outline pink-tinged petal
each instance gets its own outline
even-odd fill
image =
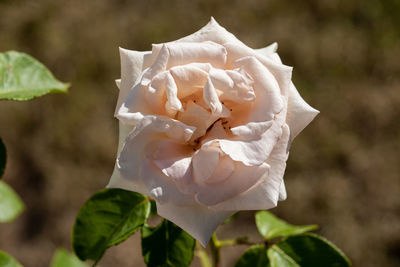
[[[145,54],[150,52],[143,52],[124,49],[120,48],[121,72],[121,83],[119,99],[123,101],[126,97],[130,90],[132,88],[143,69],[142,70],[143,64],[143,59]],[[118,111],[119,104],[117,108]]]
[[[163,44],[155,60],[151,66],[144,71],[143,76],[141,80],[141,84],[145,86],[148,86],[154,76],[166,70],[167,68],[168,61],[170,60],[170,54],[169,49],[168,49],[166,44]],[[154,52],[154,45],[153,48],[152,55]]]
[[[180,39],[176,41],[179,42],[197,42],[212,41],[219,44],[223,44],[229,42],[237,42],[241,43],[234,35],[226,30],[226,29],[219,25],[213,17],[211,17],[211,19],[209,23],[198,31],[190,35]]]
[[[275,146],[279,139],[282,135],[282,126],[285,122],[284,121],[286,114],[284,108],[280,113],[276,115],[275,119],[272,124],[261,136],[251,139],[242,138],[238,140],[230,140],[218,139],[209,142],[218,142],[223,152],[230,156],[234,161],[238,161],[242,162],[245,166],[257,166],[263,163],[270,155]]]
[[[206,247],[208,243],[211,236],[220,224],[226,219],[235,213],[235,211],[218,211],[218,212],[211,210],[206,207],[197,204],[185,206],[177,206],[170,203],[161,204],[157,202],[157,211],[159,215],[171,221],[183,229],[200,242],[203,247]]]
[[[214,172],[204,183],[210,185],[223,182],[231,176],[235,169],[235,165],[231,158],[227,156],[224,156],[219,159],[218,165]]]
[[[211,146],[203,148],[196,151],[196,152],[193,156],[192,163],[194,180],[198,183],[202,183],[206,181],[215,171],[219,163],[220,149],[216,147]]]
[[[224,45],[228,53],[227,61],[227,65],[230,66],[236,61],[244,57],[253,56],[267,68],[269,72],[271,72],[274,77],[279,85],[280,90],[281,94],[287,97],[289,90],[292,74],[292,67],[287,66],[277,62],[270,57],[267,57],[259,53],[242,43],[241,44],[235,43],[226,43]]]
[[[192,173],[191,166],[193,151],[191,146],[167,139],[163,139],[157,144],[154,152],[150,158],[159,169],[167,176],[178,185],[183,186],[188,184],[192,182]]]
[[[108,184],[106,187],[109,188],[119,188],[133,191],[138,192],[142,194],[148,195],[149,193],[148,189],[147,188],[141,180],[138,180],[134,183],[125,179],[122,179],[119,172],[118,167],[116,162],[112,175]],[[118,153],[118,156],[121,151],[126,138],[132,129],[132,126],[128,125],[124,125],[123,123],[119,122],[119,141],[117,155]]]
[[[209,69],[211,69],[211,65],[206,63],[192,63],[185,65],[181,66],[177,66],[170,69],[170,72],[175,81],[178,88],[178,98],[181,99],[191,95],[197,92],[202,90],[207,79]]]
[[[182,193],[178,188],[177,184],[168,177],[156,166],[152,160],[147,157],[143,157],[141,161],[140,174],[144,183],[150,192],[150,196],[154,198],[158,203],[170,203],[177,206],[190,205],[194,204],[195,202],[192,195]]]
[[[179,112],[177,118],[180,121],[188,125],[195,127],[196,129],[191,138],[192,141],[205,134],[208,127],[214,123],[218,118],[214,116],[209,112],[199,105],[190,100],[186,105],[185,112]]]
[[[121,79],[116,79],[115,81],[116,85],[118,88],[119,89],[120,89],[121,83]]]
[[[220,91],[220,96],[219,96],[221,100],[230,100],[240,103],[252,101],[256,98],[252,87],[253,81],[238,71],[215,69],[214,68],[210,70],[210,79],[215,88]]]
[[[196,191],[197,193],[195,197],[196,201],[206,206],[212,206],[227,201],[240,194],[246,191],[253,186],[259,182],[264,176],[268,174],[269,165],[264,163],[258,166],[252,166],[250,167],[238,162],[234,162],[234,169],[229,177],[220,182],[211,183],[205,184],[199,184]],[[228,167],[224,165],[223,168]]]
[[[225,130],[222,125],[221,121],[217,121],[206,134],[204,139],[201,140],[201,145],[202,145],[210,141],[220,139],[227,139],[228,137],[228,136]],[[209,145],[212,145],[213,142],[210,142]]]
[[[207,63],[211,64],[214,68],[225,68],[227,53],[225,47],[214,42],[206,41],[208,42],[196,43],[175,43],[172,45],[167,45],[169,53],[168,68],[175,66],[189,64],[194,62],[201,63]]]
[[[141,52],[123,49],[124,48],[120,48],[121,66],[121,78],[119,84],[120,89],[115,114],[117,116],[119,112],[121,107],[125,101],[129,94],[135,94],[135,99],[137,99],[134,104],[137,111],[143,110],[147,109],[146,104],[139,100],[143,100],[142,96],[137,92],[131,92],[136,88],[132,88],[140,76],[141,72],[142,72],[143,60],[144,55],[149,52]]]
[[[281,201],[286,200],[287,196],[287,194],[284,180],[283,179],[280,187],[279,196],[279,201]]]
[[[135,183],[140,183],[141,179],[139,174],[142,160],[148,151],[150,145],[162,139],[172,139],[184,143],[188,141],[193,133],[194,128],[177,121],[164,117],[148,115],[143,118],[136,126],[126,139],[125,143],[117,160],[117,165],[122,178],[129,180]]]
[[[253,107],[249,117],[249,121],[254,122],[259,122],[272,120],[276,114],[282,110],[284,106],[284,103],[280,91],[279,85],[276,80],[274,76],[269,72],[267,68],[260,63],[255,57],[245,57],[233,62],[233,65],[239,67],[243,67],[246,72],[252,77],[254,81],[254,85],[253,85],[256,97]]]
[[[251,122],[245,125],[238,126],[233,128],[231,128],[232,133],[238,136],[240,136],[246,139],[254,139],[258,138],[272,126],[273,122],[272,119],[271,121],[261,122]]]
[[[286,161],[288,156],[287,151],[289,140],[290,131],[287,125],[282,126],[282,135],[271,154],[266,163],[270,166],[268,174],[263,177],[256,185],[245,192],[230,200],[211,207],[213,209],[217,211],[228,210],[260,210],[269,209],[275,207],[281,194],[284,173],[286,165]]]
[[[166,91],[167,101],[165,104],[165,108],[167,112],[167,113],[170,117],[174,117],[177,112],[179,111],[183,111],[182,104],[178,98],[177,96],[178,92],[178,89],[172,76],[169,72],[166,78]]]
[[[292,141],[311,121],[315,118],[319,111],[313,108],[305,102],[298,92],[293,83],[291,83],[289,94],[288,104],[287,119],[287,123],[289,126],[291,133],[290,141]]]
[[[217,94],[213,84],[210,79],[211,78],[207,78],[207,81],[204,87],[203,92],[203,98],[206,103],[211,110],[213,114],[221,114],[223,110],[221,102],[220,102]]]
[[[268,57],[275,53],[277,53],[276,52],[278,48],[278,44],[275,42],[270,45],[266,47],[258,49],[255,49],[256,52],[264,56]]]

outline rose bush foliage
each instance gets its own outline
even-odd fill
[[[142,52],[120,49],[121,59],[121,79],[116,81],[120,91],[115,115],[119,120],[120,130],[118,156],[115,169],[108,186],[131,190],[150,196],[156,200],[158,213],[184,229],[205,246],[218,225],[238,210],[261,210],[275,207],[278,201],[287,198],[283,178],[290,145],[294,138],[311,122],[318,112],[302,99],[291,80],[292,68],[282,64],[276,51],[277,43],[261,49],[249,48],[212,19],[209,23],[197,32],[179,40],[162,44],[154,44],[151,51]]]

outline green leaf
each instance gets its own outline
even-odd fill
[[[235,265],[235,267],[269,267],[270,265],[269,261],[267,257],[267,249],[265,245],[263,244],[257,244],[259,245],[254,245],[247,249],[244,253],[238,260]]]
[[[340,249],[323,237],[313,234],[308,233],[289,237],[288,237],[272,246],[268,251],[268,255],[272,267],[290,266],[311,267],[318,267],[322,266],[327,267],[347,267],[351,265],[349,260]]]
[[[64,93],[68,91],[69,84],[58,81],[48,69],[41,63],[30,56],[24,53],[13,51],[9,51],[4,53],[0,53],[0,99],[23,100],[28,100],[49,93],[63,92]]]
[[[232,221],[238,217],[240,212],[237,212],[235,213],[231,216],[226,219],[222,224],[226,224]]]
[[[74,255],[70,253],[63,249],[57,249],[53,257],[50,267],[89,267],[89,265],[81,261]]]
[[[9,255],[3,251],[0,250],[0,266],[3,267],[24,267],[19,263],[13,258]]]
[[[4,182],[0,180],[0,222],[9,222],[13,220],[23,211],[24,207],[24,205],[22,201],[12,188]]]
[[[271,240],[278,237],[283,237],[300,234],[317,229],[319,227],[316,225],[311,225],[297,226],[289,224],[273,215],[272,213],[265,211],[258,211],[255,216],[256,223],[259,233],[267,240]]]
[[[164,220],[161,224],[153,228],[145,225],[142,229],[142,251],[144,258],[144,260],[149,267],[161,266],[176,267],[185,267],[190,265],[194,255],[194,250],[196,243],[195,239],[188,234],[183,230],[171,222]]]
[[[150,213],[150,201],[144,196],[134,192],[121,189],[112,188],[103,190],[93,195],[82,207],[76,219],[73,229],[72,241],[74,250],[77,256],[82,260],[92,259],[98,262],[107,248],[120,243],[124,241],[142,227]]]
[[[0,180],[4,172],[6,164],[6,148],[1,138],[0,139]]]
[[[295,261],[282,251],[279,247],[275,246],[272,246],[272,247],[268,249],[267,253],[269,261],[270,261],[271,267],[301,267]]]

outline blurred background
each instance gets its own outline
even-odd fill
[[[400,35],[400,1],[311,0],[291,1],[287,0],[247,1],[184,0],[106,1],[0,0],[0,51],[15,50],[26,52],[38,59],[51,69],[58,79],[73,84],[68,95],[49,95],[27,102],[0,101],[0,135],[8,148],[8,162],[4,180],[15,188],[26,204],[26,210],[14,223],[0,224],[0,249],[7,251],[26,266],[47,266],[57,246],[70,249],[71,229],[79,208],[94,193],[106,185],[113,169],[117,145],[117,122],[113,115],[118,92],[114,82],[120,76],[118,47],[139,50],[150,50],[151,44],[174,40],[194,32],[206,24],[211,16],[245,43],[254,48],[263,47],[275,41],[279,43],[279,52],[285,64],[294,66],[293,80],[304,99],[322,112],[293,143],[285,177],[289,198],[271,211],[294,224],[318,223],[322,228],[317,232],[334,242],[347,254],[356,266],[400,266]],[[136,234],[126,242],[109,250],[101,261],[100,266],[144,266],[140,246],[140,235]],[[243,212],[236,221],[219,228],[217,233],[222,239],[245,235],[257,240],[252,212]],[[246,246],[223,249],[223,266],[231,266]],[[192,266],[200,266],[197,259]]]

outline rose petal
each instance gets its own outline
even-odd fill
[[[229,32],[223,27],[219,25],[213,17],[211,17],[211,19],[209,23],[198,31],[190,35],[180,39],[176,41],[179,42],[198,42],[211,41],[215,42],[219,44],[223,44],[229,42],[237,42],[241,43],[233,34]]]
[[[265,176],[268,172],[269,167],[268,164],[263,163],[258,166],[252,166],[250,167],[238,162],[235,162],[234,165],[235,166],[234,170],[230,176],[221,182],[217,183],[198,185],[195,198],[197,202],[206,206],[212,206],[228,200],[247,190],[253,186]]]
[[[204,63],[192,63],[185,65],[181,66],[177,66],[170,69],[170,72],[173,77],[178,88],[178,98],[182,99],[195,93],[201,90],[206,82],[208,74],[209,69],[211,69],[211,65]],[[204,70],[203,68],[208,68],[208,70]]]
[[[154,198],[158,203],[169,203],[173,204],[177,206],[190,205],[194,204],[193,196],[188,194],[183,194],[178,188],[176,183],[171,180],[153,163],[151,159],[145,157],[141,160],[140,175],[143,179],[143,182],[146,186],[150,192],[150,196]]]
[[[155,151],[152,155],[152,159],[156,166],[167,176],[173,181],[178,184],[182,186],[192,182],[192,176],[191,163],[192,159],[193,151],[191,147],[187,145],[178,143],[178,142],[167,139],[164,139],[159,142]]]
[[[220,150],[218,148],[210,146],[211,147],[200,148],[193,156],[192,163],[193,169],[193,173],[195,181],[199,183],[202,183],[208,179],[215,171],[219,163]]]
[[[200,242],[203,247],[206,247],[211,236],[220,224],[226,219],[235,213],[235,211],[220,211],[216,212],[205,207],[197,204],[185,206],[178,206],[168,203],[163,204],[157,203],[157,211],[159,215],[171,221],[183,229]]]
[[[263,210],[272,208],[276,206],[280,195],[280,191],[282,188],[283,177],[286,165],[286,161],[288,156],[287,151],[289,140],[290,131],[287,125],[282,126],[282,135],[271,154],[266,163],[270,165],[269,173],[255,186],[249,190],[228,201],[219,204],[212,207],[211,208],[217,211],[228,210]]]
[[[278,43],[275,42],[270,45],[266,47],[258,49],[255,49],[256,52],[264,56],[268,57],[275,53],[277,51],[278,47]]]
[[[251,122],[245,125],[239,126],[232,128],[231,129],[232,133],[238,136],[244,137],[246,139],[253,139],[258,138],[272,126],[273,122],[272,119],[271,121],[261,122]]]
[[[247,77],[239,72],[235,70],[223,70],[214,68],[210,70],[210,79],[215,88],[221,91],[220,100],[230,100],[240,103],[252,101],[255,99],[254,89],[252,88],[253,80],[251,80]]]
[[[183,111],[182,105],[180,101],[177,96],[178,92],[178,89],[172,76],[169,72],[166,79],[166,95],[168,100],[165,104],[165,106],[167,113],[170,117],[174,117],[178,110],[179,111]]]
[[[177,119],[187,125],[190,125],[196,127],[196,129],[191,138],[191,142],[192,141],[204,135],[209,126],[213,124],[219,117],[213,115],[202,107],[198,105],[192,101],[189,101],[186,105],[185,111],[178,113]]]
[[[289,93],[288,106],[287,123],[290,127],[291,135],[290,139],[291,141],[311,122],[319,112],[319,111],[313,108],[305,102],[298,92],[293,83],[291,85]]]
[[[281,111],[284,105],[280,91],[279,85],[272,74],[258,60],[254,57],[244,57],[232,63],[233,66],[239,67],[243,67],[248,74],[253,78],[254,82],[254,89],[256,97],[254,103],[253,108],[250,114],[249,121],[254,122],[259,122],[272,120],[274,117],[274,115]]]
[[[285,184],[283,179],[280,187],[279,196],[279,201],[281,201],[286,200],[287,196],[287,194]]]
[[[238,140],[228,140],[220,139],[209,141],[212,142],[218,142],[223,152],[230,156],[233,160],[242,162],[245,166],[257,166],[263,163],[269,156],[278,140],[282,134],[282,125],[284,124],[284,120],[286,116],[285,109],[283,109],[276,117],[271,126],[271,127],[260,136],[256,138],[252,139]]]
[[[258,53],[254,50],[242,43],[233,42],[224,44],[225,47],[228,53],[227,61],[227,65],[230,66],[234,62],[239,59],[245,57],[252,56],[262,63],[274,77],[279,85],[280,91],[283,96],[287,96],[289,91],[290,84],[292,75],[292,67],[287,66],[277,62],[270,58]]]
[[[195,127],[188,126],[180,122],[168,118],[149,115],[146,115],[127,137],[121,152],[117,160],[117,165],[122,178],[129,180],[136,183],[140,183],[141,179],[139,174],[142,160],[145,155],[146,149],[150,144],[165,138],[169,139],[173,139],[183,143],[187,142],[193,133]]]
[[[129,50],[121,48],[120,49],[121,69],[121,73],[120,86],[117,86],[120,88],[117,105],[116,107],[115,114],[116,115],[120,108],[136,81],[142,71],[143,61],[144,55],[149,52],[142,52]]]

